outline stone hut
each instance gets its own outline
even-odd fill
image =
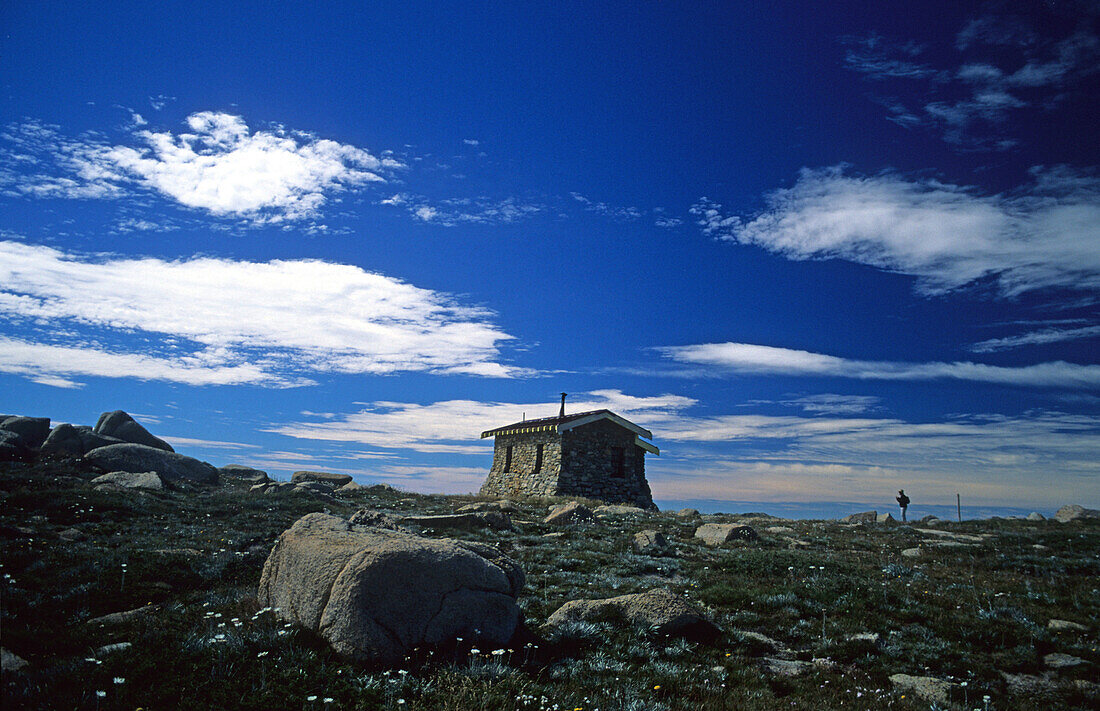
[[[655,509],[645,474],[644,458],[646,452],[659,455],[658,448],[645,440],[652,439],[652,433],[606,409],[565,415],[563,394],[561,413],[556,417],[526,420],[483,432],[481,438],[495,437],[494,460],[489,474],[479,493],[484,496],[578,496]]]

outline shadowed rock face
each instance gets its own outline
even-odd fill
[[[279,616],[317,632],[329,642],[337,653],[352,659],[374,662],[397,661],[417,646],[442,644],[459,637],[485,645],[504,646],[513,635],[521,617],[515,598],[524,582],[520,568],[491,546],[422,538],[408,533],[356,525],[337,517],[316,513],[305,516],[283,533],[265,564],[259,588],[260,603],[277,608]]]
[[[11,431],[19,435],[27,447],[34,449],[40,448],[50,432],[50,418],[15,416],[7,416],[0,420],[0,429]]]
[[[173,448],[165,441],[151,434],[128,414],[120,409],[112,412],[105,412],[101,414],[93,430],[96,434],[108,437],[112,437],[130,443],[139,444],[169,452],[174,452]]]
[[[166,481],[185,479],[199,483],[214,484],[218,482],[219,477],[217,469],[205,462],[193,458],[143,445],[130,443],[108,445],[92,450],[85,455],[86,459],[108,471],[141,472],[155,472]]]

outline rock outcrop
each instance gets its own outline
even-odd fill
[[[900,691],[909,692],[928,702],[944,706],[948,703],[951,690],[956,684],[933,677],[925,677],[902,674],[890,675],[889,680],[894,688]]]
[[[758,539],[758,535],[753,528],[745,524],[729,523],[707,523],[697,528],[694,537],[700,539],[708,545],[716,546],[734,540],[745,540],[749,541]]]
[[[515,599],[524,581],[520,568],[491,546],[429,539],[402,532],[355,525],[337,517],[316,513],[305,516],[282,534],[264,566],[259,588],[260,603],[274,607],[282,618],[317,632],[341,655],[354,660],[375,662],[396,661],[418,646],[442,644],[458,638],[497,648],[507,643],[519,624],[520,612]]]
[[[111,437],[122,441],[154,448],[169,452],[174,452],[173,448],[166,442],[150,433],[127,413],[121,410],[102,413],[93,429],[94,433],[102,436]]]
[[[682,637],[698,641],[713,642],[721,633],[720,629],[697,608],[663,587],[644,592],[597,600],[574,600],[564,604],[550,616],[545,625],[546,629],[551,630],[572,622],[620,621],[641,628],[656,636]]]
[[[291,480],[293,484],[316,483],[327,486],[330,491],[350,483],[354,480],[350,475],[334,473],[314,471],[298,471],[293,473]]]
[[[37,449],[44,443],[50,431],[50,419],[40,417],[8,416],[0,421],[0,429],[18,434],[28,448]]]
[[[250,482],[254,484],[267,483],[271,481],[266,471],[243,465],[235,464],[229,464],[218,469],[220,475],[239,479],[246,482]]]
[[[1100,518],[1100,510],[1085,508],[1079,505],[1067,505],[1060,508],[1054,515],[1055,520],[1064,523],[1072,521],[1085,519]]]
[[[632,551],[637,554],[648,555],[660,555],[669,552],[670,546],[668,539],[661,532],[654,530],[644,530],[635,534],[631,541]]]
[[[119,471],[102,475],[93,479],[91,483],[97,488],[161,490],[165,487],[159,475],[154,471],[136,473]]]
[[[122,471],[135,473],[152,471],[157,473],[164,481],[186,480],[206,484],[217,484],[219,476],[217,469],[205,462],[176,453],[134,443],[121,443],[98,448],[86,453],[85,458],[108,471]]]
[[[872,510],[853,514],[841,519],[841,523],[856,524],[873,524],[877,522],[878,516],[877,511]]]
[[[565,525],[583,522],[594,521],[595,517],[591,510],[578,502],[577,501],[553,507],[543,522],[547,524]]]

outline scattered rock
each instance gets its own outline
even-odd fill
[[[798,550],[809,549],[811,546],[810,542],[802,540],[792,538],[788,540],[788,548],[792,550]]]
[[[564,537],[567,533],[560,531],[553,532],[547,533],[542,535],[543,538],[556,539]]]
[[[73,527],[60,531],[58,534],[58,538],[67,542],[78,542],[86,539],[87,535],[79,529]]]
[[[766,650],[772,654],[776,654],[784,658],[793,656],[794,652],[784,643],[758,632],[745,630],[734,630],[731,634],[732,637],[759,650]]]
[[[578,502],[571,502],[554,507],[543,521],[546,524],[566,525],[581,522],[594,521],[595,517],[592,511]]]
[[[1086,626],[1075,622],[1057,619],[1048,620],[1047,629],[1052,632],[1075,631],[1083,632],[1088,630]]]
[[[95,478],[90,482],[97,488],[162,490],[164,487],[161,479],[156,472],[131,472],[119,471],[105,474]]]
[[[918,547],[914,547],[912,548],[908,548],[901,551],[901,556],[908,558],[917,558],[921,557],[922,553],[922,549]]]
[[[392,530],[400,530],[399,519],[395,517],[378,511],[366,509],[360,509],[350,517],[349,522],[355,525],[368,526]]]
[[[255,484],[267,483],[271,481],[267,472],[243,465],[234,464],[230,464],[217,469],[220,475],[238,479]]]
[[[765,657],[761,659],[761,664],[765,671],[774,675],[789,677],[799,676],[813,670],[816,665],[812,662],[801,661],[771,657]]]
[[[460,513],[473,513],[493,511],[505,513],[511,513],[518,512],[519,508],[511,501],[506,499],[488,502],[478,502],[465,505],[456,510]]]
[[[1038,512],[1032,512],[1027,515],[1026,520],[1034,522],[1045,521],[1047,518]]]
[[[876,523],[881,524],[890,524],[897,523],[896,519],[888,512],[886,513],[876,515]]]
[[[691,508],[683,508],[674,513],[677,517],[686,518],[692,518],[699,517],[700,513],[697,509]]]
[[[1043,657],[1044,665],[1049,668],[1056,669],[1068,668],[1077,666],[1087,664],[1086,660],[1071,655],[1060,653],[1050,653]]]
[[[140,444],[130,443],[120,443],[97,448],[86,453],[85,458],[108,471],[124,471],[136,473],[154,471],[165,481],[173,481],[182,479],[207,484],[216,484],[218,480],[218,470],[208,463],[176,453]]]
[[[120,642],[102,646],[95,650],[95,656],[98,658],[126,651],[132,647],[132,643],[128,642]]]
[[[1043,677],[1025,674],[1011,674],[1001,671],[1000,674],[1005,682],[1007,690],[1011,693],[1030,695],[1048,693],[1057,687],[1056,683],[1050,679]]]
[[[40,448],[50,433],[50,418],[29,417],[21,416],[9,416],[0,421],[0,429],[14,432],[20,436],[26,446],[32,449]]]
[[[618,516],[639,515],[647,513],[646,510],[636,506],[624,505],[602,505],[595,508],[592,512],[598,516]]]
[[[298,471],[293,473],[290,483],[297,484],[311,482],[319,483],[328,486],[330,490],[343,486],[354,481],[350,475],[325,472],[311,471]]]
[[[153,435],[123,410],[110,411],[101,414],[93,430],[94,434],[115,438],[122,441],[154,448],[169,452],[174,452],[173,448],[165,441]]]
[[[658,555],[668,551],[670,545],[668,540],[661,532],[654,530],[645,530],[637,533],[633,536],[631,544],[633,551],[638,554],[653,555]]]
[[[914,527],[913,530],[926,535],[932,536],[936,538],[973,543],[981,543],[987,539],[989,535],[974,535],[931,529]]]
[[[567,623],[585,621],[607,621],[622,620],[629,624],[647,629],[650,633],[658,636],[681,637],[696,641],[713,642],[722,632],[698,608],[663,587],[644,592],[597,600],[575,600],[567,602],[552,614],[544,625],[551,629]]]
[[[1033,544],[1032,543],[1031,548],[1037,551],[1045,551],[1050,549],[1046,546],[1041,544]]]
[[[1060,508],[1054,515],[1055,520],[1064,523],[1083,519],[1100,518],[1100,510],[1090,509],[1085,508],[1079,505],[1067,505]]]
[[[772,526],[765,528],[765,532],[778,535],[783,534],[793,534],[794,530],[787,526]]]
[[[842,519],[841,518],[841,523],[857,524],[871,524],[876,523],[878,515],[876,510],[869,511],[852,514]]]
[[[698,527],[693,537],[703,540],[707,545],[716,546],[734,540],[757,540],[758,536],[755,530],[748,525],[732,523],[708,523]]]
[[[910,692],[924,700],[935,704],[946,705],[952,688],[956,686],[950,682],[933,677],[922,677],[903,674],[890,675],[889,680],[895,689],[905,692]]]
[[[267,489],[272,487],[274,485],[271,483],[262,483],[253,485],[249,489],[249,494],[260,494],[265,493]]]
[[[28,662],[5,648],[0,648],[0,670],[7,673],[16,673],[28,666]]]
[[[516,630],[521,615],[515,599],[523,573],[494,548],[476,545],[462,545],[455,541],[426,539],[407,533],[353,525],[337,517],[316,513],[306,515],[280,536],[263,569],[258,595],[261,604],[275,607],[281,617],[319,633],[340,655],[362,661],[397,661],[417,646],[441,644],[459,637],[491,648],[505,645]],[[494,551],[495,561],[486,557],[486,549]]]
[[[434,529],[447,528],[453,528],[465,530],[474,530],[484,528],[491,528],[495,530],[514,530],[510,517],[506,514],[490,511],[487,512],[416,516],[405,517],[401,520],[402,524]]]
[[[147,605],[147,606],[105,615],[87,620],[86,624],[91,625],[109,626],[120,625],[128,623],[146,616],[158,609],[158,605]]]
[[[880,638],[879,633],[869,632],[857,633],[846,635],[845,640],[852,642],[865,642],[871,644],[876,644]]]

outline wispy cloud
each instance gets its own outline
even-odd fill
[[[985,353],[1012,349],[1030,345],[1038,345],[1075,340],[1100,337],[1100,326],[1088,326],[1076,328],[1048,328],[1013,336],[983,340],[970,346],[971,351],[977,353]]]
[[[496,200],[483,196],[472,198],[450,198],[433,201],[424,196],[407,193],[398,193],[379,201],[383,205],[405,208],[417,221],[448,227],[464,224],[511,224],[531,217],[544,211],[546,207],[539,203],[512,197]]]
[[[861,379],[918,381],[948,379],[1031,387],[1074,388],[1100,389],[1100,365],[1082,365],[1058,361],[1019,367],[995,366],[970,362],[938,362],[920,363],[856,360],[799,350],[732,342],[657,348],[665,356],[679,362],[710,368],[715,373],[831,377]]]
[[[349,265],[312,260],[240,261],[210,258],[169,261],[152,258],[85,257],[42,246],[0,241],[0,316],[30,333],[32,337],[0,341],[0,370],[41,378],[83,375],[142,378],[194,384],[251,383],[286,386],[307,383],[304,374],[327,372],[387,374],[406,371],[508,377],[524,372],[500,363],[500,344],[512,338],[492,324],[492,314],[481,307],[461,305],[452,297]],[[78,343],[86,331],[98,340]],[[105,338],[112,347],[97,344]]]
[[[821,169],[803,169],[794,187],[776,190],[766,196],[767,209],[749,219],[723,213],[722,206],[703,197],[691,210],[705,233],[724,240],[759,246],[795,260],[839,258],[917,277],[917,289],[928,294],[944,293],[992,276],[1003,295],[1014,296],[1027,291],[1051,287],[1095,291],[1100,288],[1100,177],[1066,167],[1033,168],[1031,183],[1011,192],[984,196],[976,189],[929,179],[909,178],[891,172],[870,176],[851,175],[843,165]]]
[[[0,185],[7,193],[41,197],[82,198],[113,198],[135,191],[157,194],[178,204],[213,216],[237,218],[257,224],[300,220],[317,216],[323,205],[337,193],[384,181],[386,175],[404,166],[390,156],[377,157],[364,149],[281,127],[252,131],[241,116],[218,112],[198,112],[186,118],[187,132],[151,131],[135,120],[125,143],[115,144],[96,137],[68,138],[57,127],[31,121],[9,127],[0,137],[15,168],[0,176]]]
[[[550,402],[509,403],[468,400],[448,400],[426,405],[396,402],[374,402],[358,412],[322,421],[306,421],[272,426],[268,431],[296,438],[326,441],[355,442],[370,446],[407,449],[425,453],[484,454],[491,451],[491,441],[477,443],[480,432],[523,419],[533,419],[557,414],[557,404]],[[641,397],[627,395],[617,390],[598,390],[570,399],[569,411],[574,412],[602,409],[610,409],[641,424],[653,420],[664,420],[668,415],[694,404],[695,400],[677,395]]]
[[[905,101],[895,96],[878,98],[890,113],[890,119],[905,127],[928,126],[940,130],[946,141],[966,148],[1003,149],[1016,145],[1016,139],[1005,136],[1005,122],[1011,114],[1032,107],[1048,109],[1079,89],[1080,81],[1100,70],[1100,47],[1095,12],[1081,13],[1077,27],[1062,36],[1048,36],[1023,18],[1002,14],[986,14],[972,20],[957,33],[952,47],[945,50],[956,52],[956,62],[934,66],[928,61],[929,47],[909,41],[892,41],[877,34],[861,38],[845,38],[849,47],[845,59],[846,66],[883,86],[897,86],[906,96]],[[1053,28],[1061,23],[1047,23]]]
[[[586,210],[617,221],[628,222],[636,220],[643,216],[643,211],[636,207],[630,206],[615,206],[605,202],[591,200],[578,192],[571,192],[570,196]]]
[[[810,395],[779,401],[781,404],[798,407],[809,413],[834,415],[843,414],[859,414],[880,409],[881,398],[874,396],[844,395],[825,393],[823,394]]]

